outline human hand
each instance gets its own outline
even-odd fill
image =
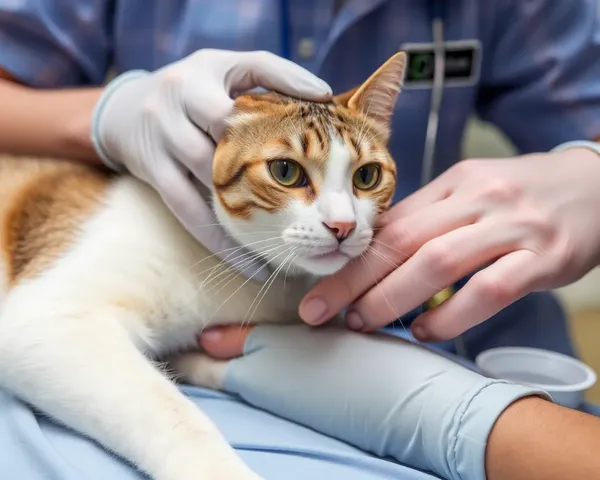
[[[438,341],[452,338],[488,318],[528,293],[563,286],[578,279],[600,262],[600,187],[600,157],[590,149],[574,148],[558,152],[530,155],[510,159],[470,160],[459,163],[385,213],[381,220],[381,230],[375,238],[372,249],[361,260],[353,262],[331,277],[322,280],[301,302],[300,315],[308,324],[321,324],[350,304],[345,320],[350,328],[366,331],[381,327],[422,304],[438,292],[472,272],[477,271],[462,289],[435,309],[428,311],[415,320],[412,327],[414,336],[423,341]]]
[[[216,142],[221,138],[225,127],[225,119],[233,108],[232,96],[259,86],[286,94],[317,101],[329,99],[332,90],[326,83],[294,63],[266,52],[237,52],[204,48],[179,61],[153,72],[137,71],[125,73],[108,85],[95,110],[92,131],[92,135],[96,151],[108,165],[116,169],[123,168],[155,188],[175,215],[192,234],[214,253],[219,254],[234,247],[234,241],[217,225],[210,207],[204,202],[190,177],[194,177],[207,187],[212,187],[212,164]]]
[[[433,351],[388,335],[365,335],[333,327],[313,328],[303,325],[261,325],[250,329],[233,326],[210,330],[200,337],[200,345],[218,361],[193,353],[175,368],[190,383],[228,391],[256,406],[382,457],[391,457],[404,464],[424,470],[432,471],[443,478],[464,480],[485,478],[485,456],[489,434],[502,412],[520,398],[536,395],[548,397],[541,391],[482,376]],[[222,359],[237,357],[229,362]]]

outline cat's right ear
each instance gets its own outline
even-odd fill
[[[404,80],[406,65],[406,53],[398,52],[389,59],[361,85],[349,91],[334,97],[334,102],[340,104],[376,120],[388,129],[393,111]]]

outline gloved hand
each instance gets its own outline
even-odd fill
[[[309,324],[321,324],[349,304],[345,320],[351,329],[366,331],[377,329],[421,305],[441,290],[476,271],[462,289],[436,308],[421,315],[412,324],[413,335],[423,341],[438,341],[452,338],[488,318],[530,292],[561,287],[578,279],[600,263],[600,156],[591,149],[578,147],[544,154],[535,154],[509,159],[466,160],[449,169],[423,188],[398,203],[382,216],[380,233],[374,239],[373,248],[360,262],[352,262],[333,276],[323,279],[300,303],[300,316]]]
[[[506,407],[523,396],[538,395],[549,398],[544,392],[505,381],[486,378],[433,351],[386,334],[361,334],[337,327],[312,328],[304,325],[262,325],[254,328],[245,341],[243,356],[229,361],[212,359],[206,356],[183,358],[176,367],[188,382],[225,390],[237,394],[251,404],[383,457],[389,456],[406,465],[434,473],[448,480],[480,480],[485,478],[485,453],[488,436],[495,422]],[[214,330],[219,338],[201,337],[201,344],[210,352],[218,352],[220,357],[227,357],[234,352],[243,332],[236,328]]]
[[[232,96],[259,86],[294,96],[315,100],[325,100],[331,96],[331,89],[326,83],[294,63],[266,52],[240,52],[207,49],[198,51],[179,61],[153,72],[131,71],[120,75],[107,86],[95,109],[92,128],[92,138],[97,154],[112,168],[126,170],[153,186],[161,195],[167,205],[188,230],[208,248],[222,258],[225,253],[230,254],[235,244],[215,222],[214,215],[188,177],[189,172],[208,187],[212,187],[212,163],[215,145],[224,132],[224,120],[231,111],[233,104]]]

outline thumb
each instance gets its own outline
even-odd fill
[[[271,53],[262,51],[253,52],[239,52],[233,60],[227,76],[229,92],[238,93],[259,87],[307,100],[318,101],[325,101],[330,99],[332,95],[332,89],[326,82],[295,63]]]
[[[199,336],[198,341],[201,348],[209,355],[214,358],[221,359],[231,359],[243,355],[245,342],[254,327],[250,326],[231,325],[223,327],[216,327],[205,331]]]

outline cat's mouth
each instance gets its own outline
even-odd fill
[[[314,275],[320,276],[333,274],[345,266],[351,260],[356,256],[353,252],[339,246],[332,246],[326,247],[311,248],[309,251],[305,251],[300,255],[294,258],[294,263],[302,269]]]
[[[316,254],[309,257],[313,260],[332,260],[336,261],[343,260],[347,260],[351,257],[345,253],[338,249],[336,249],[328,252]]]

